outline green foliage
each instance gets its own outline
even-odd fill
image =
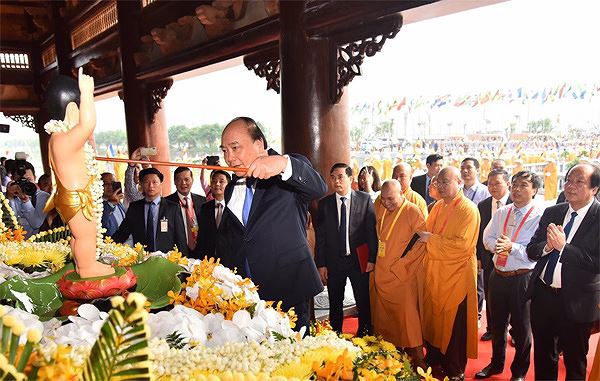
[[[554,127],[552,123],[551,119],[547,118],[543,119],[528,122],[527,127],[527,132],[532,133],[550,133],[553,131]]]
[[[93,346],[84,368],[82,377],[83,381],[108,380],[151,380],[148,350],[148,334],[145,322],[145,312],[141,306],[137,305],[135,301],[129,302],[125,301],[113,308],[101,329],[100,336]]]
[[[224,127],[224,125],[216,124],[206,124],[189,128],[183,125],[177,125],[169,127],[168,131],[169,141],[171,149],[171,156],[174,160],[179,157],[185,152],[190,150],[200,157],[203,157],[207,155],[217,153],[219,149],[221,133]]]
[[[182,269],[180,266],[164,258],[158,257],[151,257],[145,262],[131,266],[132,271],[137,275],[137,281],[136,292],[140,292],[146,296],[150,302],[152,309],[166,307],[169,303],[168,291],[173,291],[176,295],[181,289],[181,282],[177,276]]]
[[[94,136],[98,152],[100,155],[104,155],[101,149],[106,149],[111,143],[115,148],[118,146],[127,146],[127,138],[125,129],[121,130],[117,130],[103,131],[95,133]]]
[[[19,277],[13,277],[0,285],[0,299],[14,301],[16,307],[39,316],[41,321],[50,319],[61,306],[62,302],[61,296],[53,276],[49,281],[48,277],[37,279],[23,279]]]
[[[185,338],[177,331],[175,331],[170,334],[166,336],[166,341],[170,348],[177,349],[183,349],[187,343],[186,344]]]

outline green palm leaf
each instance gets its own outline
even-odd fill
[[[100,335],[93,347],[85,365],[83,376],[84,381],[151,380],[148,343],[147,313],[144,309],[145,297],[138,293],[131,293],[125,302],[122,297],[116,297],[112,300],[113,308],[101,329]]]

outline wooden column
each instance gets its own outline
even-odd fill
[[[147,85],[147,98],[150,103],[149,117],[150,119],[150,125],[147,129],[149,133],[149,146],[157,148],[157,155],[151,159],[161,161],[170,161],[168,130],[166,123],[165,106],[165,97],[173,82],[172,78]],[[155,166],[164,174],[164,179],[161,193],[165,196],[171,194],[172,184],[172,172],[174,168],[166,166]]]
[[[72,76],[71,70],[73,65],[69,55],[72,49],[71,48],[70,33],[65,18],[60,14],[60,10],[64,5],[64,1],[52,1],[50,2],[54,27],[54,40],[56,53],[58,72],[63,75]]]
[[[117,0],[117,8],[120,48],[120,55],[122,78],[122,99],[124,103],[127,136],[129,152],[133,152],[136,148],[149,146],[150,142],[150,135],[147,126],[148,104],[145,100],[145,90],[143,84],[136,79],[136,67],[133,57],[139,43],[140,33],[141,2],[137,1],[129,1]]]
[[[337,162],[350,163],[350,146],[348,113],[349,109],[345,94],[338,104],[332,104],[329,94],[330,75],[336,75],[331,65],[336,65],[335,49],[331,48],[328,39],[308,38],[304,29],[303,18],[305,1],[281,1],[280,6],[280,21],[281,29],[280,45],[282,121],[282,143],[284,152],[292,152],[304,154],[327,180],[331,166]]]

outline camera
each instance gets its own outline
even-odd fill
[[[208,156],[206,157],[207,165],[218,165],[219,160],[219,156]]]
[[[157,148],[155,147],[142,147],[140,150],[140,151],[141,156],[156,156],[157,154]]]
[[[15,185],[19,186],[22,192],[30,197],[32,197],[36,194],[37,190],[37,186],[33,183],[29,181],[25,178],[22,177],[15,181]]]

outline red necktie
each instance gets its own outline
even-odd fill
[[[195,224],[196,226],[194,212],[192,207],[188,202],[188,198],[187,196],[183,198],[182,205],[185,210],[187,223],[187,244],[189,249],[192,250],[196,247],[196,241],[197,233],[195,228],[194,230]]]

